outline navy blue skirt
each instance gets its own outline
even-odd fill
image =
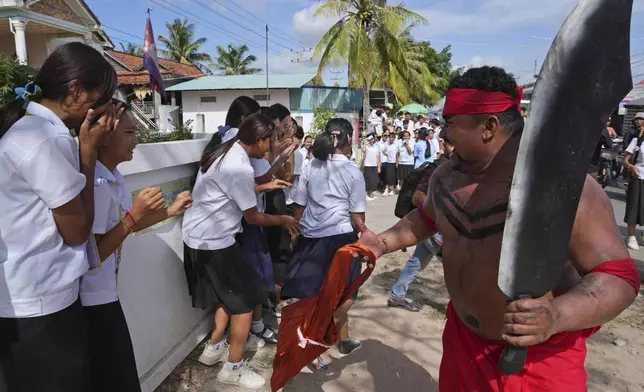
[[[261,226],[249,225],[244,222],[243,227],[243,232],[238,236],[238,240],[245,252],[248,260],[253,266],[258,274],[262,279],[268,292],[275,292],[275,281],[273,271],[273,266],[271,256],[268,247],[266,237]]]
[[[293,298],[302,299],[317,296],[336,252],[341,247],[358,241],[358,235],[354,232],[321,238],[314,238],[300,237],[296,246],[291,262],[289,263],[287,275],[281,293],[283,299]],[[348,283],[353,282],[361,273],[362,264],[360,260],[353,260],[351,265]]]

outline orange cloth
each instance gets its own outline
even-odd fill
[[[348,285],[349,275],[354,253],[367,257],[371,260],[376,260],[373,254],[366,246],[356,243],[344,246],[335,253],[333,260],[319,292],[318,296],[301,300],[283,309],[279,332],[279,338],[277,350],[273,366],[274,371],[271,380],[271,388],[273,392],[281,388],[290,380],[298,374],[303,367],[310,363],[336,343],[339,337],[332,316],[340,305],[353,296],[373,271],[375,261],[370,261],[367,267],[355,281]]]

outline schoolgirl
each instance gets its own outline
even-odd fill
[[[340,247],[358,241],[358,232],[364,229],[366,200],[365,181],[360,169],[349,161],[352,152],[351,141],[353,130],[351,123],[344,119],[335,118],[327,123],[324,134],[316,139],[312,147],[314,159],[304,170],[295,194],[296,202],[295,217],[301,222],[302,236],[298,239],[282,291],[282,297],[300,299],[316,296],[331,264],[334,254]],[[340,334],[339,351],[341,355],[349,355],[362,347],[360,342],[350,338],[348,326],[348,311],[354,302],[352,299],[345,302],[335,314],[335,321]],[[361,261],[355,260],[351,267],[351,282],[361,274]]]
[[[402,140],[399,141],[398,149],[397,154],[397,160],[396,164],[398,171],[398,190],[402,185],[402,183],[409,174],[413,171],[414,167],[414,162],[413,147],[412,142],[410,139],[410,132],[404,130]]]
[[[135,120],[127,104],[119,103],[127,110],[120,117],[115,128],[99,147],[94,180],[94,206],[95,216],[92,229],[94,237],[88,244],[88,254],[90,269],[81,280],[80,294],[84,309],[89,339],[91,380],[91,392],[141,392],[130,334],[117,293],[117,281],[123,243],[130,234],[145,229],[169,218],[181,215],[191,204],[190,192],[182,192],[169,208],[165,208],[166,203],[159,188],[146,188],[137,195],[133,205],[122,176],[117,168],[119,164],[131,160],[137,143]]]
[[[94,177],[97,151],[105,134],[113,130],[114,110],[110,99],[116,88],[116,74],[113,68],[98,51],[81,43],[69,43],[59,47],[46,59],[33,82],[18,90],[18,98],[0,110],[0,232],[0,262],[3,274],[0,302],[0,391],[55,392],[84,392],[89,390],[88,353],[86,326],[79,294],[80,278],[89,269],[85,246],[90,234],[94,217]],[[70,129],[76,129],[80,146],[71,138]]]
[[[430,132],[426,128],[422,128],[419,132],[419,137],[417,142],[414,146],[413,154],[415,161],[414,167],[417,168],[424,164],[426,162],[433,162],[436,158],[436,152],[434,146],[432,142],[433,132],[430,137]]]
[[[397,163],[399,144],[396,138],[396,133],[390,133],[384,147],[383,152],[386,158],[383,168],[385,175],[385,190],[382,196],[392,196],[397,183]]]
[[[253,389],[260,388],[266,383],[264,379],[242,363],[244,351],[257,350],[260,340],[249,333],[254,310],[265,301],[267,293],[265,285],[236,238],[242,230],[242,217],[250,224],[261,226],[282,226],[295,235],[299,230],[297,222],[293,217],[281,215],[273,216],[258,212],[255,191],[255,174],[249,158],[262,158],[269,149],[275,130],[275,124],[267,117],[258,113],[248,116],[240,126],[236,137],[204,153],[193,191],[193,207],[186,212],[183,223],[183,233],[185,245],[184,261],[189,290],[194,308],[215,308],[215,323],[211,338],[199,359],[204,364],[213,365],[227,358],[227,362],[217,376],[218,381]],[[230,322],[229,347],[224,344],[224,334]]]
[[[380,147],[375,143],[375,139],[373,135],[367,136],[367,144],[364,148],[362,162],[367,194],[367,200],[372,201],[377,190],[379,178],[378,177],[382,168],[380,158]]]

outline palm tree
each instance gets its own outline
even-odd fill
[[[162,56],[167,59],[184,64],[188,64],[195,65],[201,68],[201,63],[211,61],[210,55],[199,52],[202,45],[207,42],[207,38],[202,38],[194,39],[195,31],[195,24],[188,24],[187,19],[176,19],[171,23],[165,23],[170,37],[159,36],[158,40],[165,45],[165,49],[159,49]]]
[[[251,68],[250,65],[258,59],[253,55],[245,56],[249,49],[247,45],[236,46],[232,44],[228,44],[227,49],[221,46],[217,46],[218,56],[215,63],[210,66],[225,75],[246,75],[257,74],[263,70],[260,68]]]
[[[376,83],[382,83],[390,86],[403,102],[409,99],[409,89],[421,87],[431,76],[427,68],[416,62],[415,56],[410,56],[411,48],[406,47],[401,37],[410,26],[428,23],[421,15],[407,9],[402,4],[394,5],[387,4],[387,0],[326,0],[316,11],[315,16],[337,16],[341,18],[321,39],[316,48],[314,56],[320,58],[319,73],[330,63],[338,61],[347,62],[349,69],[349,83],[350,87],[363,89],[365,118],[369,107],[369,90]],[[427,84],[426,89],[432,88]]]
[[[136,56],[142,57],[144,53],[143,47],[139,45],[132,43],[128,43],[125,47],[121,41],[120,44],[123,53],[125,53]]]

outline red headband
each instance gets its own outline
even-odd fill
[[[523,89],[517,85],[517,98],[502,92],[490,92],[474,89],[469,89],[453,88],[448,90],[445,105],[443,111],[443,116],[458,115],[467,115],[493,113],[501,113],[515,106],[521,111],[520,103],[523,97]]]

